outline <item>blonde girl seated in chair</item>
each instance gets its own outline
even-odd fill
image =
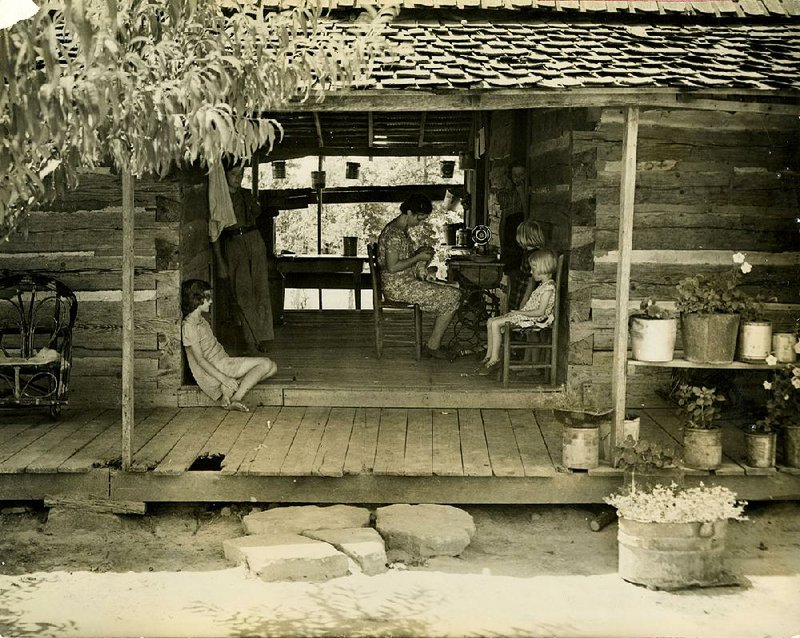
[[[553,250],[543,249],[531,253],[528,257],[532,280],[527,293],[520,304],[521,308],[503,315],[489,318],[487,322],[487,351],[479,370],[486,371],[493,369],[500,363],[501,327],[506,326],[525,328],[534,327],[547,328],[554,321],[555,284],[553,277],[557,267],[558,259]]]

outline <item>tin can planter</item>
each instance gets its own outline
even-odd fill
[[[631,337],[632,355],[635,360],[651,362],[661,362],[672,361],[677,332],[677,318],[664,319],[637,317],[632,317],[630,331]]]
[[[766,322],[744,321],[740,325],[738,344],[738,357],[740,361],[755,363],[762,363],[771,352],[772,340],[772,326],[770,322]]]
[[[613,420],[609,415],[608,419],[600,421],[599,425],[600,443],[600,458],[610,462],[613,460],[613,451],[611,448],[611,430],[613,426]],[[640,427],[640,417],[633,414],[626,414],[623,423],[622,441],[623,440],[630,436],[635,441],[639,441]],[[618,446],[621,441],[617,441]]]
[[[739,314],[716,314],[688,313],[682,315],[682,329],[684,356],[688,361],[703,363],[729,363],[733,361],[735,353],[740,319]]]
[[[674,523],[670,522],[641,522],[620,518],[618,531],[619,575],[626,581],[656,589],[673,590],[694,587],[705,587],[731,583],[732,578],[725,568],[724,557],[727,521]]]
[[[779,363],[789,363],[794,362],[796,358],[796,354],[794,350],[794,346],[796,342],[795,336],[791,333],[775,333],[772,337],[772,350]]]
[[[800,468],[800,425],[783,426],[783,462],[785,466],[795,468]]]
[[[718,468],[722,461],[722,432],[721,428],[706,429],[685,427],[683,431],[683,464],[688,468],[703,470],[710,470]]]
[[[564,466],[570,469],[579,469],[586,470],[596,468],[599,464],[599,427],[576,427],[564,425],[562,433],[562,461]]]
[[[776,460],[776,433],[757,433],[745,432],[746,456],[746,464],[751,467],[758,468],[771,468],[775,466]]]

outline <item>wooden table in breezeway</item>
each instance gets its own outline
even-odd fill
[[[284,275],[286,288],[351,289],[355,292],[355,309],[361,310],[361,292],[364,282],[362,278],[368,258],[366,255],[360,256],[348,256],[324,254],[320,255],[296,255],[290,254],[277,256],[277,269]]]

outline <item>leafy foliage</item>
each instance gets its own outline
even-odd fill
[[[707,487],[701,482],[698,487],[682,488],[674,484],[667,486],[656,486],[650,491],[632,491],[612,495],[603,499],[606,503],[616,508],[620,517],[630,520],[642,522],[661,522],[666,523],[713,522],[726,519],[745,520],[744,509],[746,501],[736,501],[736,494],[727,488],[720,486]]]
[[[755,319],[762,310],[762,305],[761,301],[750,296],[738,288],[743,276],[752,270],[752,265],[746,261],[746,255],[742,253],[735,253],[732,258],[733,262],[732,267],[726,275],[721,277],[709,278],[701,274],[688,277],[680,281],[677,285],[678,298],[677,305],[679,311],[685,313],[723,313],[742,314],[743,318],[749,320]]]
[[[687,427],[699,429],[713,429],[718,427],[714,422],[719,418],[721,410],[718,405],[726,399],[722,394],[717,393],[716,388],[708,388],[704,386],[694,386],[687,384],[681,384],[675,394],[675,400],[678,406],[677,414],[685,423]]]
[[[632,436],[627,436],[621,445],[617,446],[616,462],[615,466],[625,470],[638,472],[643,471],[650,471],[662,468],[673,467],[678,457],[674,447],[662,445],[642,439],[637,441]]]
[[[653,299],[648,297],[642,300],[639,310],[631,313],[631,318],[662,319],[669,319],[673,317],[671,311],[658,305]]]
[[[0,236],[7,236],[30,205],[53,192],[53,172],[59,170],[59,182],[76,183],[76,168],[109,161],[119,169],[137,176],[147,173],[165,174],[176,164],[199,160],[218,161],[223,154],[246,159],[259,147],[270,147],[281,136],[281,124],[260,114],[311,100],[321,100],[327,92],[365,82],[377,57],[392,54],[382,32],[392,12],[369,10],[342,31],[325,30],[318,5],[310,5],[279,12],[237,9],[224,16],[217,3],[192,0],[50,0],[35,17],[0,32],[0,79],[5,88],[0,94],[0,165],[6,167],[0,190]]]

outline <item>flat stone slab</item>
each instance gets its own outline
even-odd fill
[[[238,564],[244,563],[250,571],[266,581],[323,581],[349,574],[349,558],[330,544],[295,534],[278,534],[266,536],[248,536],[225,540],[222,544],[226,558]]]
[[[304,532],[304,536],[329,543],[345,554],[356,563],[365,575],[374,575],[385,572],[387,568],[387,557],[383,539],[377,531],[371,528],[358,528],[308,531]]]
[[[277,507],[273,509],[251,513],[243,518],[244,529],[247,534],[264,534],[287,533],[298,534],[311,530],[368,527],[370,520],[370,513],[368,509],[353,506],[337,505],[323,507],[312,505],[304,506]]]
[[[468,545],[475,533],[475,524],[470,514],[452,506],[428,504],[416,505],[398,504],[377,509],[376,528],[383,538],[390,560],[403,560],[425,558],[436,556],[455,556],[460,554]]]

